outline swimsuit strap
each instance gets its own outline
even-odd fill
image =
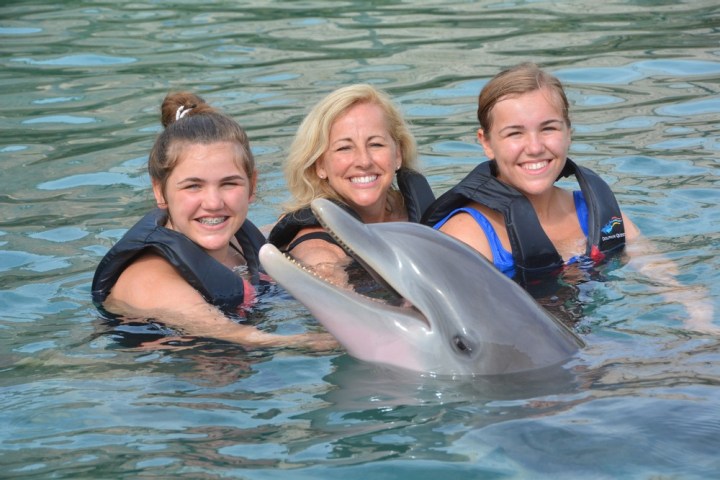
[[[318,231],[305,234],[299,237],[290,243],[284,251],[286,253],[291,251],[301,243],[307,240],[318,239],[323,240],[327,242],[332,244],[337,245],[337,243],[330,234],[324,231]]]

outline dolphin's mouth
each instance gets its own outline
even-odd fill
[[[365,274],[372,278],[381,289],[377,292],[381,297],[391,299],[388,303],[392,305],[415,309],[412,303],[409,299],[405,298],[384,278],[382,274],[374,269],[364,260],[360,254],[344,241],[320,215],[316,215],[321,225],[336,243],[348,256],[352,258]],[[326,281],[330,281],[321,276],[319,277]],[[354,289],[359,293],[364,290]],[[372,298],[376,295],[365,295]],[[319,273],[315,272],[316,276]]]
[[[347,283],[340,283],[330,275],[326,275],[324,269],[305,265],[286,252],[282,252],[282,256],[296,268],[337,289],[352,294],[360,296],[370,301],[378,302],[387,308],[411,311],[416,315],[420,315],[426,323],[430,324],[423,314],[413,306],[411,301],[399,294],[379,273],[368,266],[357,253],[328,230],[331,236],[353,261],[349,261],[347,265],[334,265],[330,268],[342,268],[349,279]]]
[[[421,321],[428,329],[432,325],[426,314],[418,309],[412,300],[399,293],[383,275],[383,274],[370,266],[356,250],[335,231],[330,223],[325,221],[322,214],[316,211],[316,217],[320,224],[334,241],[349,257],[347,264],[334,264],[328,269],[305,265],[286,252],[277,251],[294,267],[335,289],[339,294],[356,296],[365,301],[370,301],[388,311],[394,311],[405,317],[411,317]],[[331,269],[343,269],[347,283],[341,283],[336,280],[337,276],[327,273],[334,273]],[[394,268],[391,264],[387,268]]]

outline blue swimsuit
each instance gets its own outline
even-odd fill
[[[489,242],[493,258],[493,263],[502,273],[511,278],[515,276],[515,263],[512,254],[502,246],[501,242],[495,230],[487,218],[480,212],[474,208],[465,207],[454,210],[432,228],[439,229],[456,213],[463,212],[470,214],[476,221],[483,230]],[[573,196],[578,219],[583,232],[587,237],[588,233],[588,210],[586,202],[582,192],[578,190],[573,192]],[[576,263],[580,258],[575,256],[568,260],[566,264]]]

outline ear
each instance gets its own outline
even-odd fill
[[[482,147],[487,158],[491,160],[495,160],[495,155],[490,143],[489,139],[481,127],[477,132],[477,136],[478,140]]]
[[[395,160],[396,162],[396,166],[395,171],[397,171],[402,167],[403,163],[402,151],[401,150],[399,146],[400,145],[396,145],[396,156]]]
[[[314,165],[316,174],[319,178],[323,180],[327,178],[327,173],[324,167],[324,165],[322,157],[316,161]]]
[[[162,189],[162,185],[158,182],[156,180],[152,180],[152,187],[157,206],[160,208],[167,209],[167,203],[164,196]]]

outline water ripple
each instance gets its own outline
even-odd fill
[[[11,60],[14,62],[26,63],[30,65],[51,66],[101,66],[134,63],[138,59],[106,56],[94,54],[86,54],[84,55],[74,55],[56,58],[42,60],[38,60],[29,58],[15,58]]]

